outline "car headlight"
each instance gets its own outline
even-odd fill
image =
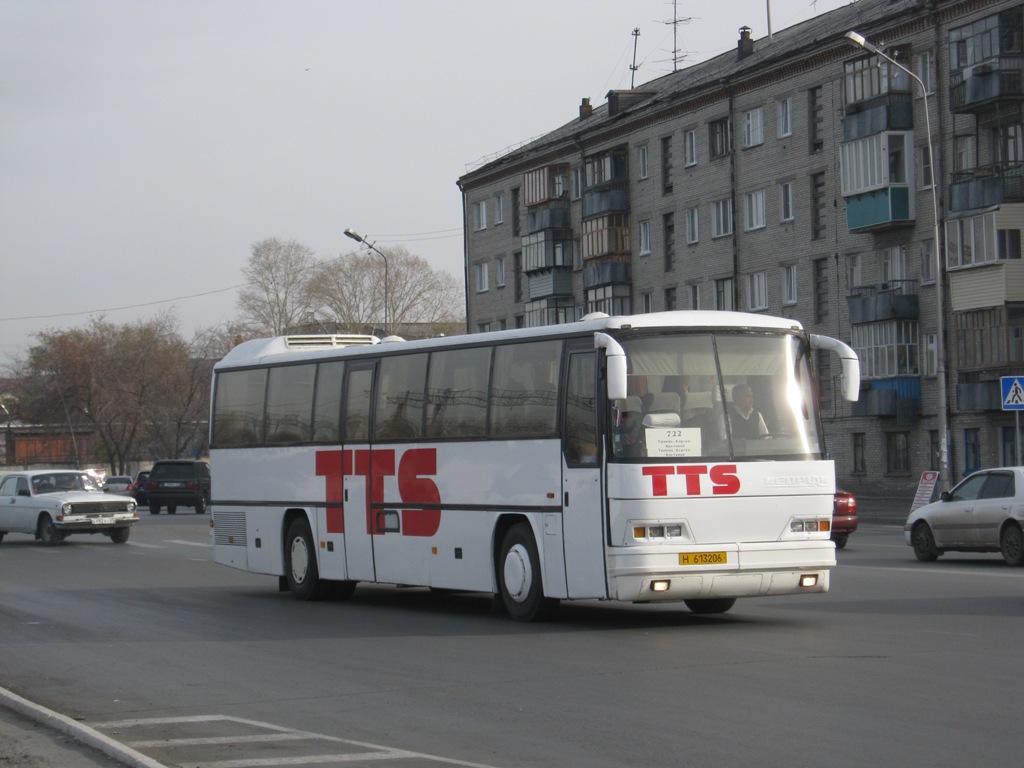
[[[136,509],[137,504],[133,501],[129,501],[126,506],[127,511],[130,512],[134,513]]]
[[[68,502],[63,502],[61,506],[61,511],[62,515],[70,515],[73,511],[73,507],[72,503]]]

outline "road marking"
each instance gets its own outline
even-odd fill
[[[182,540],[165,540],[166,543],[184,545],[197,547],[210,548],[211,544],[207,543],[190,541]]]
[[[272,731],[270,734],[258,734],[154,739],[124,742],[134,748],[169,750],[179,747],[216,746],[233,744],[278,743],[290,741],[321,742],[364,750],[352,752],[332,752],[328,754],[223,760],[203,761],[190,758],[188,762],[202,768],[270,768],[274,766],[312,765],[316,764],[373,762],[379,764],[383,761],[416,759],[421,761],[465,768],[495,768],[490,765],[401,749],[370,743],[288,728],[264,722],[222,715],[146,718],[95,723],[90,727],[107,732],[116,731],[118,737],[125,738],[127,729],[149,726],[182,726],[181,731],[190,724],[208,724],[245,725],[254,730]]]

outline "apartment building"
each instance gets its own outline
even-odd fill
[[[688,308],[761,312],[797,319],[810,330],[844,339],[860,353],[863,381],[860,401],[851,404],[838,397],[838,373],[823,354],[818,369],[827,438],[841,487],[865,495],[912,495],[923,472],[946,466],[948,483],[979,467],[1019,462],[1017,413],[1003,409],[1002,377],[1024,375],[1024,263],[1020,253],[1024,223],[1024,3],[1004,0],[861,0],[761,39],[741,26],[736,49],[627,91],[611,91],[602,105],[582,97],[574,120],[459,178],[465,213],[467,316],[470,332],[571,322],[591,312],[626,314]],[[949,435],[943,462],[943,426]]]

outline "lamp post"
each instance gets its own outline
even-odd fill
[[[938,415],[940,438],[939,454],[940,490],[948,490],[950,483],[948,453],[948,403],[945,352],[945,338],[944,295],[938,205],[938,178],[936,174],[936,160],[933,148],[927,87],[918,75],[886,54],[866,39],[863,35],[851,30],[844,36],[858,46],[883,59],[905,73],[920,86],[924,106],[927,144],[931,169],[931,191],[933,214],[933,250],[936,294],[937,352],[936,370],[937,374]]]
[[[377,248],[373,242],[369,242],[362,236],[349,227],[344,232],[345,236],[350,238],[365,245],[371,250],[377,253],[384,261],[384,330],[385,334],[390,333],[389,324],[388,301],[388,260],[385,254]]]

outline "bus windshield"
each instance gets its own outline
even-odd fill
[[[822,458],[822,438],[814,404],[814,394],[807,347],[796,335],[759,333],[738,334],[734,331],[664,334],[620,339],[628,361],[627,398],[610,402],[612,433],[611,456],[616,460],[663,458],[678,461],[717,459],[743,460],[818,459]]]

